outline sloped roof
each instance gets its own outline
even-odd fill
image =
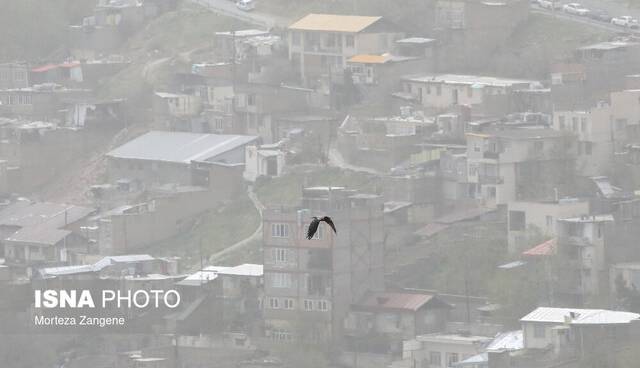
[[[151,131],[122,145],[108,153],[107,155],[114,158],[133,159],[179,163],[188,163],[192,161],[203,161],[212,160],[217,156],[242,146],[257,139],[257,136],[239,135],[201,134],[181,132]]]
[[[556,245],[557,239],[553,238],[524,251],[522,254],[526,256],[548,256],[554,254],[556,249]]]
[[[392,59],[388,55],[382,54],[384,55],[363,54],[354,55],[347,61],[352,63],[375,64],[382,64],[387,62]]]
[[[524,348],[524,339],[523,330],[514,330],[516,331],[511,331],[499,333],[489,344],[486,348],[487,351],[502,351],[506,350],[508,351],[519,350]]]
[[[560,308],[545,307],[539,307],[525,316],[519,321],[524,322],[562,323],[565,323],[565,318],[570,318],[573,313],[573,317],[568,324],[577,325],[591,325],[614,324],[627,324],[634,320],[640,318],[640,314],[628,312],[597,309]]]
[[[365,295],[360,302],[355,305],[356,308],[394,310],[416,311],[432,300],[437,300],[443,306],[451,307],[450,305],[439,299],[434,295],[430,294],[405,293],[387,292],[376,293],[370,292]]]
[[[288,27],[289,29],[298,30],[315,31],[338,32],[355,33],[360,32],[380,20],[383,17],[377,16],[362,16],[346,15],[324,14],[315,14],[311,13],[300,19]]]

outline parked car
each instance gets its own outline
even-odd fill
[[[582,16],[587,16],[589,12],[589,10],[578,3],[568,3],[562,7],[562,10],[567,13]]]
[[[552,10],[558,10],[562,8],[562,4],[560,2],[552,0],[538,0],[538,5],[542,8]]]
[[[241,10],[246,11],[250,11],[254,9],[255,9],[255,1],[253,0],[240,0],[236,2],[236,7]]]
[[[620,17],[615,17],[611,19],[611,24],[624,27],[631,28],[638,28],[638,21],[636,18],[629,16],[618,16]]]
[[[608,22],[607,23],[611,21],[612,17],[607,11],[601,9],[597,9],[589,12],[588,17],[592,19],[604,22]]]

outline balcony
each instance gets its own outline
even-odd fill
[[[483,158],[488,159],[499,159],[499,155],[500,155],[498,152],[486,151],[484,152],[483,153]]]
[[[503,178],[494,174],[479,174],[478,176],[478,180],[480,184],[492,184],[494,185],[503,184]]]

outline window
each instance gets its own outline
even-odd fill
[[[256,95],[254,94],[251,94],[247,95],[247,105],[250,106],[255,106],[256,102]]]
[[[572,117],[572,129],[574,132],[577,131],[578,127],[578,118],[576,117]]]
[[[526,226],[526,215],[524,211],[509,211],[509,230],[514,231],[524,231]]]
[[[292,310],[295,308],[294,305],[294,300],[289,298],[285,298],[283,301],[283,309]]]
[[[439,83],[436,87],[436,94],[437,96],[441,96],[442,92],[442,87]]]
[[[298,32],[293,32],[292,35],[292,44],[297,46],[300,45],[300,39],[301,41],[300,33]]]
[[[433,352],[433,351],[429,353],[429,360],[431,365],[440,367],[441,365],[441,353],[439,352]]]
[[[559,117],[558,115],[558,122],[561,130],[564,130],[565,128],[565,117],[564,115],[560,115]]]
[[[281,238],[287,238],[288,236],[288,224],[277,223],[271,225],[271,235],[272,237]]]
[[[591,155],[592,153],[592,142],[584,142],[584,151],[586,155]]]
[[[446,353],[447,357],[447,366],[450,367],[452,366],[459,361],[458,353]]]
[[[581,118],[581,128],[580,128],[582,132],[586,132],[587,130],[587,121],[586,117],[582,117],[584,118]]]
[[[14,74],[14,79],[17,81],[24,81],[25,77],[25,72],[23,71],[15,71]]]
[[[287,262],[287,251],[286,249],[278,248],[273,250],[273,257],[276,263],[283,263]]]
[[[346,35],[345,39],[346,41],[346,47],[351,48],[355,47],[355,40],[353,35]]]
[[[320,311],[327,311],[328,309],[328,301],[324,300],[318,300],[316,304],[316,309]]]
[[[271,286],[275,288],[287,288],[291,287],[292,283],[292,281],[291,274],[285,273],[274,273],[270,276],[272,276],[271,281]]]
[[[306,311],[310,311],[314,310],[313,305],[313,301],[311,300],[304,300],[303,304]]]
[[[552,228],[553,226],[553,216],[551,216],[547,215],[546,218],[546,224],[547,228]]]
[[[269,298],[269,307],[272,309],[279,309],[279,300],[276,298]]]
[[[534,325],[534,337],[537,338],[545,338],[546,336],[546,330],[544,325],[543,325],[538,324]]]
[[[542,141],[535,141],[534,144],[534,148],[536,151],[540,151],[542,150],[544,146],[544,142]]]
[[[327,47],[332,48],[336,46],[336,35],[332,33],[331,33],[327,35],[326,44]]]

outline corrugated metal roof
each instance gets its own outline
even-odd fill
[[[547,256],[555,254],[556,248],[557,239],[553,238],[531,248],[521,253],[525,256]]]
[[[523,330],[514,330],[516,331],[511,331],[499,333],[486,348],[487,351],[508,351],[519,350],[524,348],[524,339]]]
[[[424,294],[402,293],[383,292],[381,293],[368,293],[358,305],[359,307],[373,308],[388,309],[403,310],[416,311],[434,298],[434,295]]]
[[[83,207],[73,205],[52,203],[48,202],[38,202],[34,203],[26,201],[19,201],[12,204],[0,211],[0,225],[9,226],[17,226],[22,227],[33,226],[45,223],[45,222],[53,227],[61,227],[67,224],[73,223],[91,214],[94,210],[93,208]]]
[[[256,140],[257,136],[237,135],[202,134],[179,132],[152,131],[130,141],[108,153],[108,157],[180,163],[188,163],[192,161],[202,161],[213,160],[217,156]]]
[[[381,19],[383,17],[377,16],[361,16],[345,15],[323,14],[312,14],[307,15],[289,26],[289,29],[298,30],[315,31],[338,32],[356,33],[362,31]]]
[[[625,324],[629,323],[633,320],[640,318],[640,314],[628,312],[597,309],[558,308],[546,307],[539,307],[519,320],[523,322],[565,323],[565,319],[570,318],[573,312],[573,318],[569,320],[569,324],[582,325],[617,324]]]

